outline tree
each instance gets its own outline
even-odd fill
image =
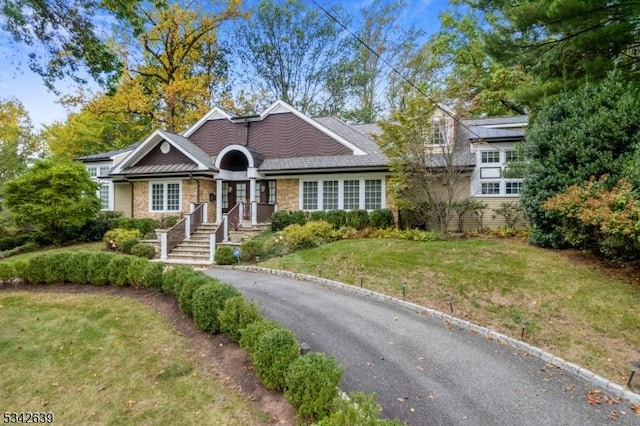
[[[496,60],[507,67],[517,64],[522,65],[526,73],[536,77],[518,91],[517,96],[529,105],[538,105],[545,97],[575,89],[588,82],[592,83],[602,81],[610,70],[617,68],[626,78],[637,79],[640,75],[640,3],[636,1],[620,0],[537,0],[522,2],[514,2],[510,0],[466,0],[466,3],[477,9],[497,16],[487,22],[490,28],[485,35],[486,50]]]
[[[16,99],[10,99],[6,100],[0,100],[0,190],[6,180],[13,178],[25,169],[30,158],[36,154],[38,150],[38,143],[36,138],[33,133],[33,126],[23,105]]]
[[[381,112],[389,109],[379,99],[384,96],[380,88],[382,84],[392,72],[387,66],[385,62],[397,69],[402,69],[403,61],[414,53],[417,47],[417,39],[422,33],[413,27],[406,29],[397,24],[398,18],[407,10],[407,3],[402,0],[385,1],[375,0],[361,10],[361,23],[355,33],[359,40],[351,37],[347,43],[347,49],[353,53],[353,57],[342,66],[346,68],[347,81],[342,89],[351,93],[354,99],[351,109],[343,115],[350,121],[369,123],[373,123],[378,120]],[[365,47],[360,41],[364,42],[369,48]]]
[[[342,39],[339,30],[334,22],[319,10],[308,8],[300,0],[284,0],[280,1],[262,0],[252,8],[250,20],[238,26],[236,35],[237,43],[236,55],[242,61],[243,73],[255,82],[256,77],[261,80],[260,84],[266,87],[272,96],[294,106],[307,113],[325,109],[325,103],[331,101],[327,99],[327,84],[329,77],[337,75],[334,71],[343,54]],[[335,14],[340,15],[339,9],[332,9]]]
[[[463,177],[467,170],[457,160],[464,151],[454,134],[453,128],[443,112],[437,110],[434,104],[423,96],[418,96],[409,100],[405,111],[393,113],[390,122],[380,123],[383,133],[376,139],[382,150],[390,158],[390,167],[393,174],[390,184],[390,189],[396,205],[401,209],[409,208],[434,221],[439,231],[444,233],[449,230],[452,219],[455,215],[456,204],[463,198]]]
[[[173,131],[181,131],[194,122],[210,109],[215,96],[226,90],[227,70],[228,66],[225,56],[225,49],[221,48],[217,41],[217,30],[226,21],[242,16],[238,9],[238,1],[233,0],[222,3],[222,10],[205,13],[181,7],[179,3],[175,2],[166,7],[143,10],[142,24],[145,31],[136,38],[134,34],[127,34],[128,26],[121,35],[121,48],[127,73],[121,81],[119,89],[127,98],[129,90],[149,101],[144,105],[139,105],[144,111],[137,109],[131,112],[149,115],[154,126],[158,126]],[[120,104],[121,108],[131,100],[124,98]],[[130,38],[136,39],[129,43]]]
[[[97,184],[90,177],[83,164],[53,158],[44,160],[37,160],[28,170],[18,177],[5,183],[3,192],[5,205],[13,214],[14,220],[18,225],[28,227],[38,232],[40,236],[57,244],[64,242],[75,237],[78,231],[86,222],[95,217],[100,208],[100,200],[96,197]]]
[[[0,12],[4,18],[0,20],[3,29],[9,33],[15,42],[25,44],[32,48],[38,46],[29,55],[29,68],[42,76],[47,87],[52,90],[56,81],[65,77],[70,77],[82,85],[87,81],[82,75],[82,70],[86,72],[99,83],[106,84],[116,77],[120,68],[118,57],[100,34],[102,30],[98,17],[102,18],[106,21],[111,18],[127,23],[138,34],[142,30],[138,14],[138,7],[144,2],[140,0],[121,1],[109,0],[2,0]],[[164,0],[151,0],[156,5],[162,4]]]
[[[599,84],[590,84],[572,93],[567,94],[544,106],[532,121],[526,137],[525,154],[529,162],[525,173],[521,201],[533,228],[530,238],[534,244],[549,247],[560,247],[565,245],[560,226],[561,219],[556,212],[546,210],[541,206],[546,200],[563,191],[571,185],[579,184],[591,178],[607,174],[611,185],[627,174],[628,165],[637,155],[640,145],[640,89],[637,84],[623,81],[623,76],[618,73],[612,73],[605,81]]]

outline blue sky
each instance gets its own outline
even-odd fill
[[[14,97],[21,101],[29,113],[36,130],[40,130],[42,124],[49,124],[55,121],[63,121],[67,113],[61,106],[56,103],[57,96],[47,91],[40,77],[29,70],[28,65],[28,47],[14,44],[6,34],[0,31],[0,94],[0,98],[5,99]],[[438,16],[447,6],[448,0],[406,0],[408,4],[406,16],[401,17],[401,25],[406,26],[414,25],[431,34],[438,29]],[[331,0],[320,4],[339,3],[356,12],[368,4],[371,0],[358,0],[340,1]],[[64,94],[75,93],[72,85],[67,82],[60,82],[57,87]]]

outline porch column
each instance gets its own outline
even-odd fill
[[[251,222],[252,226],[258,225],[257,224],[257,203],[255,198],[256,188],[256,178],[251,178],[250,181],[250,190],[249,188],[250,195],[249,199],[251,207]]]
[[[216,179],[216,223],[219,224],[222,222],[222,180],[220,179]]]

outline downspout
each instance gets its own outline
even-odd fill
[[[196,203],[200,204],[200,184],[199,180],[193,178],[192,173],[189,173],[189,179],[196,182],[196,191],[197,189],[196,198]]]

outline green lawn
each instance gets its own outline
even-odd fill
[[[0,296],[0,361],[2,368],[0,379],[0,398],[3,412],[52,412],[58,424],[120,424],[186,425],[193,424],[248,425],[268,423],[268,419],[248,402],[232,392],[214,376],[192,359],[186,339],[180,336],[152,309],[135,301],[107,296],[17,292],[2,292]]]
[[[637,359],[640,342],[640,286],[635,282],[610,277],[590,264],[571,258],[562,252],[540,249],[512,239],[485,239],[478,238],[433,242],[420,242],[386,239],[345,240],[261,262],[260,266],[283,269],[325,277],[360,286],[359,275],[363,274],[363,287],[402,298],[402,281],[406,283],[407,300],[449,313],[448,296],[453,296],[454,315],[520,339],[523,319],[528,321],[524,339],[530,343],[585,367],[618,383],[625,383],[630,370],[629,362]]]

